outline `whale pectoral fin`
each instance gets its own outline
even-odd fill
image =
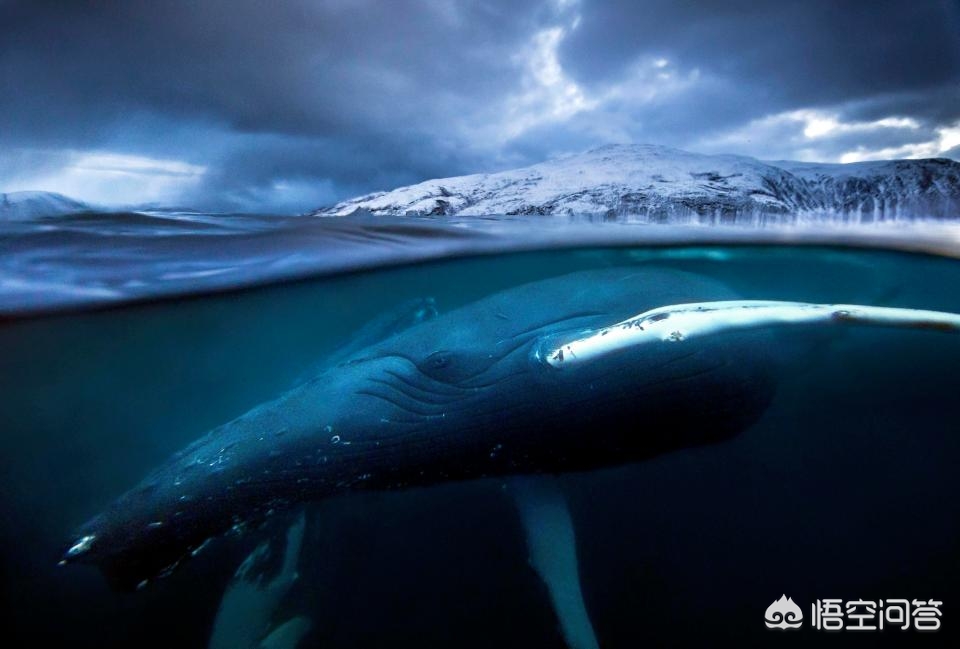
[[[777,328],[801,325],[867,325],[893,328],[930,330],[951,333],[960,333],[960,314],[917,309],[847,304],[819,304],[779,301],[739,300],[668,305],[647,311],[609,326],[588,332],[575,338],[550,340],[546,346],[538,351],[539,357],[555,368],[573,367],[624,349],[641,345],[673,344],[730,331],[761,328]]]
[[[271,557],[271,545],[269,540],[258,545],[238,568],[223,596],[214,623],[209,645],[210,649],[232,649],[257,646],[259,640],[269,629],[269,625],[283,598],[297,578],[297,566],[306,525],[305,512],[301,512],[286,531],[281,565],[275,576],[267,581],[264,577],[271,565],[276,565],[275,558]]]
[[[258,644],[259,649],[295,649],[299,644],[302,639],[310,630],[312,626],[312,622],[309,618],[302,616],[298,616],[287,621],[276,628]]]
[[[598,649],[598,643],[582,595],[576,549],[575,533],[567,503],[556,479],[550,476],[512,478],[508,483],[508,489],[514,498],[526,536],[530,564],[546,586],[566,643],[572,649]]]
[[[274,580],[270,582],[269,587],[273,589],[282,589],[285,593],[298,577],[297,567],[306,527],[306,511],[301,511],[294,523],[287,530],[282,567],[280,572]]]

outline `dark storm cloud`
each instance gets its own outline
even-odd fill
[[[85,151],[105,151],[188,163],[207,170],[179,196],[205,206],[306,209],[317,203],[433,177],[518,165],[609,141],[643,141],[779,157],[801,153],[834,157],[854,149],[885,150],[933,140],[960,118],[960,23],[956,3],[907,1],[684,2],[676,0],[541,0],[537,2],[429,0],[258,0],[49,2],[0,0],[0,184],[52,172]],[[895,117],[914,120],[904,128],[839,128],[828,136],[806,142],[803,121],[776,115],[817,109],[844,123],[868,123]]]
[[[216,121],[236,130],[316,134],[402,122],[424,125],[437,113],[500,89],[515,65],[499,54],[533,29],[533,17],[506,11],[508,6],[428,2],[374,2],[365,0],[273,2],[234,0],[195,2],[139,2],[55,3],[30,1],[5,5],[0,16],[0,68],[6,85],[20,91],[2,94],[0,106],[15,123],[60,136],[72,133],[77,116],[95,127],[141,111]],[[422,102],[413,102],[413,93],[423,93]]]
[[[584,2],[580,26],[564,44],[561,54],[564,65],[581,83],[592,84],[615,77],[643,51],[670,58],[687,67],[694,66],[721,77],[764,88],[757,93],[761,108],[773,106],[832,104],[867,95],[923,89],[957,82],[960,69],[956,8],[952,2],[913,0],[786,0],[778,2],[695,2],[670,0]]]
[[[237,190],[246,182],[262,183],[271,170],[303,176],[318,172],[350,188],[436,173],[445,161],[448,172],[460,172],[472,161],[456,128],[460,120],[516,82],[518,62],[504,53],[517,49],[536,27],[544,12],[532,4],[528,10],[508,2],[460,3],[427,0],[390,2],[359,0],[272,2],[245,0],[193,2],[42,2],[33,1],[0,3],[0,73],[5,91],[0,94],[0,147],[96,149],[107,145],[146,155],[161,151],[195,163],[212,163],[211,186],[219,191],[230,177]],[[263,134],[274,135],[264,151],[250,151]],[[401,147],[414,147],[420,151],[403,153]],[[178,146],[167,145],[168,133]]]
[[[954,122],[960,119],[960,77],[938,86],[917,90],[874,95],[863,99],[851,100],[844,104],[844,116],[852,120],[874,120],[893,115],[907,115],[932,124],[942,124]],[[960,40],[960,30],[956,36]]]
[[[616,94],[596,109],[575,116],[580,127],[570,132],[571,124],[551,125],[525,138],[529,143],[554,141],[550,131],[562,130],[561,139],[590,140],[591,126],[601,120],[618,125],[620,139],[651,141],[706,150],[724,150],[767,157],[777,154],[837,157],[853,149],[894,150],[912,144],[930,143],[960,119],[960,3],[953,1],[882,0],[878,1],[789,0],[782,2],[695,2],[671,0],[595,0],[581,3],[578,24],[563,41],[557,55],[566,73],[588,94],[605,97],[613,89],[645,85],[653,90],[641,101]],[[803,110],[812,118],[828,117],[859,124],[855,129],[838,128],[827,137],[803,139],[804,123],[798,119],[754,128],[756,121]],[[897,117],[914,120],[912,128],[866,128],[865,123]],[[672,81],[661,82],[655,75],[637,73],[657,62]]]

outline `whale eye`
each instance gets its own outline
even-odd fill
[[[464,349],[458,349],[454,351],[446,350],[437,351],[423,358],[417,365],[420,372],[424,375],[434,380],[450,384],[461,384],[474,378],[488,368],[495,362],[495,358],[488,354],[476,354]]]
[[[451,356],[450,352],[444,351],[439,351],[431,354],[427,357],[422,364],[421,370],[429,373],[429,371],[441,371],[446,368],[451,364]]]
[[[455,353],[444,350],[433,353],[423,359],[418,365],[419,370],[425,375],[436,380],[446,382],[456,382],[468,378],[470,373]]]

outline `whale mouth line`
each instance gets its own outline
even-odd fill
[[[534,351],[537,359],[555,369],[572,368],[619,351],[646,345],[677,344],[689,340],[731,331],[760,328],[803,325],[856,324],[896,328],[930,330],[960,334],[960,313],[904,308],[846,304],[822,304],[780,301],[736,300],[669,305],[653,309],[605,327],[588,331],[569,339],[548,338]]]

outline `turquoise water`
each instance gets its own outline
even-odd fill
[[[178,450],[210,429],[291,388],[377,314],[415,298],[433,297],[441,314],[502,289],[583,269],[629,266],[681,269],[722,281],[745,298],[869,304],[960,311],[960,261],[931,255],[823,246],[661,245],[608,248],[573,248],[427,261],[223,292],[128,304],[116,299],[89,305],[99,309],[10,318],[0,324],[0,462],[3,473],[0,595],[7,633],[18,647],[48,641],[65,647],[206,646],[224,587],[244,557],[264,538],[281,535],[289,519],[218,540],[171,575],[131,594],[115,594],[91,566],[56,566],[72,531]],[[960,415],[955,407],[960,337],[935,332],[852,329],[785,337],[780,348],[787,358],[774,401],[759,422],[728,443],[664,455],[643,463],[560,478],[575,526],[584,598],[602,647],[689,646],[815,641],[814,630],[770,638],[763,624],[764,609],[784,592],[807,609],[815,598],[933,598],[945,601],[942,639],[948,638],[957,591],[960,529],[957,505]],[[565,644],[543,586],[528,564],[520,523],[500,481],[491,480],[396,492],[340,497],[311,507],[297,582],[281,603],[276,619],[303,614],[313,621],[301,647],[561,647]],[[844,643],[902,641],[904,632],[844,635]]]

